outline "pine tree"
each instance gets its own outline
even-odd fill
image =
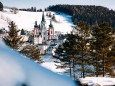
[[[3,5],[0,1],[0,11],[3,11]]]
[[[20,49],[19,48],[22,44],[24,42],[20,41],[21,37],[19,36],[18,35],[19,29],[18,31],[15,24],[12,20],[12,22],[10,22],[8,28],[9,26],[8,36],[4,38],[4,42],[9,46],[12,48],[16,49]]]
[[[110,75],[113,77],[115,77],[115,71],[114,73],[115,65],[115,46],[114,44],[111,48],[110,53],[109,51],[108,56],[110,59],[108,61],[108,65],[110,66],[111,70],[109,70]]]
[[[108,65],[111,64],[108,62],[113,60],[113,59],[109,57],[108,56],[109,51],[110,53],[111,46],[113,46],[114,41],[112,35],[112,29],[109,25],[108,23],[102,23],[104,24],[97,25],[92,28],[92,32],[93,40],[92,44],[93,48],[92,48],[94,52],[93,51],[94,55],[94,60],[96,64],[94,65],[95,67],[96,76],[101,75],[103,75],[103,78],[107,72],[108,74],[109,72],[110,71],[112,66]]]
[[[36,46],[32,45],[27,45],[19,52],[28,57],[29,57],[29,58],[39,62],[40,64],[42,61],[41,57],[40,59],[40,54],[39,50]]]
[[[56,67],[59,68],[69,68],[70,70],[69,71],[70,77],[72,77],[71,68],[71,63],[69,59],[69,57],[66,51],[68,50],[65,49],[66,43],[62,43],[64,44],[60,44],[56,50],[55,53],[55,57],[61,61],[60,64],[62,65]],[[63,47],[63,45],[64,45],[64,46]]]
[[[61,67],[68,67],[69,68],[69,72],[70,76],[71,77],[75,78],[75,64],[74,61],[75,63],[75,58],[74,58],[76,53],[75,49],[76,51],[75,44],[76,44],[75,39],[75,35],[71,34],[67,34],[66,39],[66,41],[56,49],[56,56],[58,56],[58,57],[62,62],[60,63],[63,63]]]
[[[76,27],[76,29],[75,33],[67,34],[66,41],[62,44],[63,48],[63,49],[59,52],[64,54],[63,59],[65,63],[65,65],[67,65],[69,67],[70,71],[70,77],[74,76],[73,77],[73,78],[77,77],[75,76],[76,72],[81,72],[81,77],[86,77],[84,76],[88,74],[89,73],[93,71],[88,69],[92,68],[91,67],[90,62],[92,59],[89,55],[89,49],[90,51],[89,47],[88,42],[89,44],[90,30],[90,26],[86,23],[81,21],[81,22],[78,23],[78,27]],[[63,54],[59,54],[61,55]]]
[[[75,35],[71,33],[72,34],[67,34],[66,40],[63,44],[63,47],[66,57],[62,59],[65,59],[68,64],[66,65],[69,65],[70,73],[70,77],[73,77],[75,80],[76,75],[75,77],[75,69],[76,55],[77,51],[76,46],[76,36]],[[71,68],[72,68],[72,69],[71,70]],[[73,71],[72,72],[72,70],[73,70]]]
[[[76,35],[75,33],[76,37],[76,47],[78,52],[79,50],[78,56],[77,54],[78,58],[77,61],[77,65],[79,65],[80,66],[78,70],[81,72],[81,77],[83,77],[84,78],[86,74],[89,74],[87,73],[92,71],[90,70],[89,72],[90,66],[91,57],[90,59],[89,56],[89,45],[90,31],[90,26],[85,22],[81,21],[77,24],[78,26],[76,28]]]
[[[60,56],[61,57],[63,57],[63,46],[60,44],[56,50],[55,53],[55,57],[61,60]],[[63,58],[62,59],[63,61]]]

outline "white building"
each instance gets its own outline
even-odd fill
[[[36,20],[35,22],[34,29],[34,44],[46,44],[47,41],[50,40],[54,39],[54,28],[51,21],[50,22],[49,28],[47,30],[46,25],[46,23],[44,15],[44,11],[43,13],[42,16],[41,24],[38,25]]]

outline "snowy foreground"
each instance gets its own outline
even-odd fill
[[[42,67],[38,64],[24,57],[18,53],[12,50],[8,47],[0,40],[0,86],[76,86],[74,82],[74,81],[69,78],[65,76],[59,75],[46,69]]]
[[[65,72],[69,69],[65,68],[57,68],[57,64],[59,66],[61,66],[60,62],[59,64],[60,60],[56,59],[53,57],[51,56],[53,55],[49,55],[45,54],[47,55],[40,56],[44,62],[40,64],[42,65],[40,66],[42,66],[50,70],[59,74],[63,74],[64,76],[64,72]],[[67,77],[69,74],[67,75],[66,73]]]

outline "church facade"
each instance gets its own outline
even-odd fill
[[[46,23],[44,13],[43,11],[41,23],[38,25],[36,20],[35,22],[34,29],[34,44],[46,44],[47,42],[47,41],[55,39],[54,38],[54,28],[52,24],[52,20],[50,20],[50,24],[48,28],[46,28]]]

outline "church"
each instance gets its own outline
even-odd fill
[[[38,25],[36,20],[35,22],[34,29],[34,44],[45,44],[48,42],[46,41],[53,40],[55,38],[54,35],[54,28],[52,24],[52,20],[50,20],[50,24],[48,28],[46,27],[46,23],[44,13],[43,11],[41,23]]]

